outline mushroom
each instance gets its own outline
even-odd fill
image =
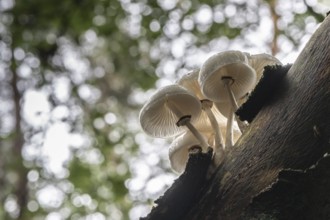
[[[202,94],[199,83],[198,84],[199,69],[195,69],[182,76],[179,80],[176,81],[176,83],[182,86],[196,95],[196,97],[200,99],[200,100],[205,99],[205,96]]]
[[[282,65],[282,63],[275,57],[271,55],[264,53],[252,55],[245,53],[247,55],[248,61],[250,65],[256,72],[257,77],[257,81],[259,81],[262,76],[264,69],[265,66],[272,65]]]
[[[166,86],[158,90],[144,105],[140,112],[140,123],[142,128],[145,132],[147,134],[154,137],[162,137],[164,138],[174,136],[184,132],[183,126],[187,127],[199,141],[203,148],[208,146],[201,135],[193,125],[190,119],[194,120],[198,118],[201,112],[201,104],[197,97],[184,88],[176,84],[172,85]]]
[[[197,69],[190,72],[179,79],[176,83],[182,86],[196,95],[201,101],[203,111],[199,118],[196,122],[195,125],[202,130],[204,126],[208,127],[210,123],[215,132],[215,146],[219,147],[223,150],[223,140],[218,124],[218,118],[221,122],[223,120],[223,116],[215,109],[217,108],[212,108],[213,104],[213,102],[205,98],[201,91],[199,83],[198,84],[199,69]]]
[[[201,87],[202,92],[206,97],[215,102],[232,102],[233,107],[238,106],[235,104],[236,100],[245,96],[247,92],[251,91],[256,81],[256,73],[254,69],[249,66],[248,60],[245,54],[239,51],[227,51],[219,53],[212,56],[203,64],[201,68],[198,81]]]
[[[243,53],[247,56],[249,64],[252,68],[256,71],[257,81],[259,81],[263,74],[264,68],[265,66],[272,65],[282,65],[282,64],[278,59],[271,55],[263,53],[261,54],[251,55],[248,53]],[[231,110],[231,106],[227,104],[220,102],[214,102],[214,104],[219,111],[227,118],[228,118]],[[245,123],[238,119],[237,115],[235,113],[235,118],[237,123],[241,130],[242,132],[246,126],[247,125],[242,123]],[[238,107],[239,106],[240,106],[247,101],[248,96],[248,92],[245,96],[237,100]]]
[[[199,142],[191,132],[187,131],[187,132],[179,136],[175,139],[174,140],[170,146],[169,151],[169,157],[171,166],[173,170],[179,173],[182,173],[185,169],[189,156],[189,153],[195,151],[195,150],[200,148],[199,143]],[[203,133],[202,137],[203,137],[204,141],[206,142],[210,135],[209,133]],[[202,148],[201,151],[206,150],[206,148]]]
[[[250,67],[246,54],[239,51],[228,51],[224,52],[218,53],[209,58],[202,66],[198,79],[202,92],[206,97],[215,102],[229,102],[231,105],[231,111],[235,112],[238,108],[237,100],[243,98],[254,86],[256,82],[256,73],[254,69]],[[227,124],[228,129],[232,131],[233,117],[228,117]],[[227,132],[226,137],[227,141],[233,138],[229,136],[233,132]]]

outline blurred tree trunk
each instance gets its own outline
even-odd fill
[[[330,163],[322,161],[330,158],[323,155],[330,151],[330,17],[328,16],[312,37],[286,76],[278,94],[274,94],[272,102],[263,107],[250,126],[233,148],[228,150],[228,154],[225,162],[216,172],[213,178],[202,190],[202,195],[196,204],[189,210],[184,219],[190,220],[211,219],[260,219],[264,217],[268,219],[313,219],[317,216],[322,216],[315,219],[330,219],[330,190],[325,190],[330,188],[329,174],[328,169],[323,169],[323,165]],[[323,194],[317,189],[324,190]],[[268,207],[264,202],[268,201]],[[293,192],[295,196],[290,196]]]
[[[21,102],[22,96],[19,90],[19,77],[17,72],[16,63],[14,56],[12,58],[11,66],[12,78],[11,83],[13,100],[14,104],[14,110],[13,114],[15,115],[15,119],[14,138],[13,142],[11,163],[14,163],[15,169],[18,175],[18,179],[14,187],[14,194],[16,198],[19,210],[17,219],[24,219],[24,213],[27,205],[28,195],[27,182],[28,184],[27,177],[27,169],[23,163],[24,160],[22,156],[22,151],[24,143],[24,138],[21,125],[22,125]]]
[[[279,51],[278,42],[278,37],[280,33],[280,31],[278,27],[278,23],[280,16],[277,14],[276,9],[277,3],[278,5],[277,0],[270,0],[269,3],[269,9],[271,13],[271,15],[273,26],[273,36],[270,47],[271,49],[272,55],[275,56]]]

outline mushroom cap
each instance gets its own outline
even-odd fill
[[[179,119],[183,116],[190,115],[192,124],[196,118],[198,118],[201,112],[201,104],[198,98],[193,94],[184,88],[176,84],[173,85],[165,86],[156,91],[156,92],[145,104],[141,110],[139,115],[140,121],[141,126],[145,133],[153,137],[157,137],[164,138],[174,136],[184,132],[187,128],[185,126],[179,127],[176,124]],[[175,105],[178,110],[182,113],[179,117],[171,110],[167,104],[168,101]]]
[[[185,88],[191,92],[201,100],[206,99],[206,97],[202,94],[200,86],[198,82],[199,70],[199,68],[188,73],[179,79],[176,83],[180,85]],[[208,130],[211,126],[211,124],[207,115],[203,110],[202,112],[198,118],[194,121],[194,125],[197,129],[202,130]],[[224,117],[214,105],[211,109],[211,110],[217,120],[218,124],[226,121]]]
[[[259,54],[251,55],[247,54],[248,61],[250,65],[256,72],[257,77],[257,81],[259,81],[262,76],[263,72],[265,66],[272,65],[282,65],[282,63],[275,57],[271,55],[264,53]]]
[[[199,142],[194,136],[191,132],[187,131],[187,132],[179,136],[175,139],[174,140],[170,146],[169,151],[169,157],[171,166],[173,170],[179,173],[182,173],[185,169],[189,156],[189,148],[196,145],[201,146]],[[207,142],[207,137],[203,133],[203,137]]]
[[[193,93],[201,100],[201,99],[205,99],[205,96],[202,94],[199,83],[198,84],[199,69],[196,69],[189,72],[185,75],[180,78],[180,79],[175,82]]]
[[[200,72],[198,81],[201,87],[202,93],[208,98],[213,101],[218,102],[228,102],[230,101],[228,93],[226,89],[225,85],[222,80],[224,78],[231,78],[234,80],[230,86],[233,92],[235,97],[238,99],[242,97],[254,87],[256,82],[256,73],[254,69],[249,65],[247,57],[243,52],[237,51],[224,51],[216,54],[210,57],[202,66]]]

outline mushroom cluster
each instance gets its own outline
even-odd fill
[[[153,137],[166,138],[174,138],[169,150],[169,156],[172,169],[181,174],[184,170],[188,159],[189,153],[197,149],[202,150],[204,153],[208,147],[212,147],[214,152],[214,161],[216,165],[220,164],[223,160],[225,153],[224,149],[233,146],[236,141],[248,126],[247,122],[240,121],[235,114],[236,110],[245,102],[249,94],[262,76],[264,66],[281,64],[281,62],[271,55],[263,54],[252,55],[238,51],[224,51],[216,54],[207,59],[200,69],[195,70],[188,73],[181,78],[174,84],[159,89],[145,104],[140,112],[140,124],[145,133]]]

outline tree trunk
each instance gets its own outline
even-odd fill
[[[21,125],[22,123],[21,106],[22,96],[19,90],[19,77],[17,73],[16,62],[14,58],[12,58],[12,62],[11,66],[12,76],[11,85],[13,92],[14,111],[15,119],[15,138],[13,143],[12,154],[12,161],[16,163],[15,171],[16,171],[18,176],[18,180],[15,186],[14,193],[16,197],[19,211],[18,212],[17,219],[21,220],[25,219],[24,214],[27,208],[28,196],[28,182],[27,175],[28,171],[26,167],[25,167],[23,163],[24,159],[22,155],[22,151],[24,143],[24,138]]]
[[[285,77],[278,92],[272,102],[263,107],[249,127],[238,141],[235,146],[227,150],[227,157],[222,166],[218,168],[212,180],[204,186],[202,195],[183,218],[189,220],[213,219],[243,219],[243,213],[249,214],[254,202],[277,186],[279,181],[288,172],[287,178],[300,184],[308,181],[298,181],[300,174],[296,176],[295,172],[313,176],[308,168],[316,164],[330,149],[330,17],[328,16],[312,37]],[[312,196],[316,189],[317,184],[312,184],[311,187],[305,187],[303,192]],[[328,198],[320,204],[321,208],[330,209],[330,202]],[[330,185],[325,186],[329,181],[320,181],[320,188],[329,189]],[[320,171],[327,169],[320,169],[319,179],[328,174]],[[330,199],[329,190],[325,190],[324,194]],[[287,188],[289,194],[295,188]],[[268,196],[269,201],[276,198]],[[290,173],[290,169],[298,170]],[[319,205],[314,203],[315,207]]]

